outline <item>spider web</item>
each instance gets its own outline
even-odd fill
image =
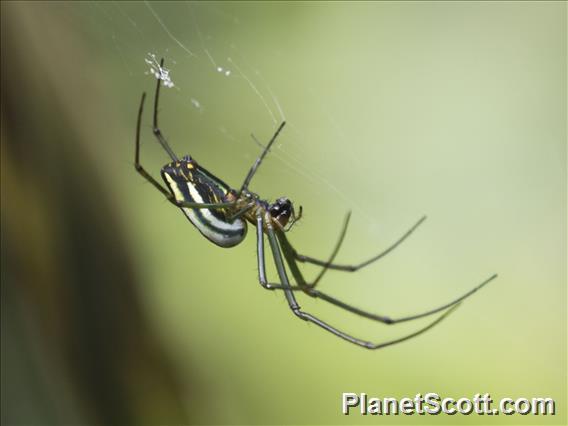
[[[161,101],[161,124],[177,154],[189,153],[236,187],[260,151],[251,134],[266,142],[280,122],[286,120],[288,125],[253,182],[253,189],[264,198],[272,199],[285,194],[298,204],[303,204],[309,216],[335,211],[335,222],[339,223],[344,213],[350,209],[366,232],[380,234],[372,200],[377,189],[374,184],[367,181],[362,170],[370,166],[362,145],[358,147],[355,129],[346,125],[342,115],[359,107],[342,102],[337,103],[312,80],[305,78],[305,71],[294,65],[293,47],[287,44],[267,46],[261,38],[265,31],[255,20],[253,7],[228,7],[222,4],[176,3],[145,3],[100,2],[86,4],[83,8],[92,8],[88,15],[104,26],[103,34],[121,69],[120,79],[133,89],[151,91],[151,80],[157,77],[164,81],[167,88]],[[306,98],[320,99],[310,103],[310,113],[300,115],[295,104],[305,102]],[[233,160],[236,173],[230,165],[228,178],[218,171],[228,166],[221,158],[224,151]],[[328,78],[334,74],[323,68],[315,75]],[[207,136],[197,141],[191,137],[194,129]],[[297,198],[293,185],[302,187],[301,195]],[[165,57],[164,70],[159,67],[160,57]],[[142,86],[137,86],[140,76],[147,77]],[[268,176],[275,176],[277,181],[267,182]],[[216,154],[213,159],[209,154],[211,148]],[[183,117],[180,124],[174,117]]]
[[[203,166],[236,188],[262,149],[255,141],[265,145],[282,119],[288,124],[253,181],[250,189],[269,200],[285,195],[304,208],[304,217],[290,238],[305,254],[324,257],[330,252],[345,211],[353,210],[349,232],[337,260],[341,263],[362,260],[395,240],[425,212],[433,219],[387,262],[346,279],[340,274],[326,276],[325,290],[363,308],[391,315],[415,312],[468,289],[496,270],[515,285],[515,295],[489,293],[474,302],[495,319],[516,317],[516,307],[535,303],[533,285],[537,281],[546,294],[560,294],[559,259],[565,258],[559,248],[557,221],[540,219],[566,217],[558,213],[555,181],[560,168],[549,165],[566,144],[543,143],[543,135],[552,142],[557,107],[550,107],[559,91],[551,77],[566,64],[552,61],[552,43],[545,31],[535,31],[524,4],[511,14],[507,4],[499,5],[502,15],[493,15],[486,5],[470,4],[376,2],[342,7],[342,3],[248,3],[90,2],[60,5],[89,25],[82,29],[104,63],[98,69],[112,75],[125,129],[123,144],[123,169],[132,181],[141,182],[130,167],[135,115],[142,90],[147,92],[143,146],[145,167],[156,172],[168,159],[150,134],[151,102],[156,76],[172,83],[163,88],[160,106],[160,125],[177,155],[190,154]],[[516,342],[543,338],[531,316],[520,319]],[[360,318],[343,317],[334,323],[365,336],[375,336],[375,324],[361,324]],[[256,274],[254,256],[249,253],[239,272],[249,268],[248,280]],[[536,312],[543,315],[558,315],[545,299]],[[200,250],[199,262],[207,263],[208,243],[190,250]],[[405,333],[399,328],[379,331],[383,337]],[[339,314],[320,303],[314,313]],[[233,302],[227,298],[217,298],[218,310]],[[472,330],[472,315],[462,315],[467,330]],[[178,310],[189,316],[186,301]],[[544,325],[553,331],[557,318]],[[167,290],[177,291],[177,277]],[[166,70],[157,67],[163,56]],[[199,269],[207,274],[217,266]],[[206,285],[222,285],[213,279]]]

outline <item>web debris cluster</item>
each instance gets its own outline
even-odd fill
[[[170,70],[166,68],[161,66],[157,59],[156,54],[148,53],[146,59],[145,57],[145,61],[150,67],[150,72],[155,78],[163,81],[163,85],[168,88],[174,87],[174,84],[170,76]]]

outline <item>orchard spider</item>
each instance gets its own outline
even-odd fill
[[[341,265],[333,263],[347,230],[350,214],[347,214],[340,236],[329,259],[324,261],[299,254],[288,241],[286,233],[301,216],[301,206],[297,216],[291,201],[283,196],[271,204],[248,189],[254,175],[284,126],[283,121],[249,171],[239,190],[234,189],[199,165],[188,155],[179,159],[169,146],[158,125],[158,105],[161,80],[158,79],[155,93],[153,117],[153,134],[172,160],[160,170],[166,187],[153,178],[140,164],[140,133],[145,94],[142,95],[138,113],[135,148],[135,169],[173,204],[181,209],[194,226],[210,241],[221,247],[232,247],[244,240],[247,228],[247,221],[256,226],[259,283],[266,289],[283,291],[292,312],[301,319],[310,322],[339,337],[357,345],[370,349],[377,349],[396,344],[420,335],[436,325],[452,312],[465,299],[498,276],[493,275],[465,294],[451,302],[419,314],[394,319],[361,310],[316,289],[317,285],[328,269],[354,272],[376,261],[392,251],[408,237],[426,218],[421,219],[391,246],[377,255],[357,265]],[[309,313],[302,311],[294,294],[298,290],[309,296],[320,299],[356,314],[386,324],[395,324],[421,318],[443,311],[441,315],[426,326],[406,336],[385,342],[375,343],[354,337],[326,323]],[[268,239],[279,278],[281,283],[270,283],[266,278],[264,240],[265,234]],[[323,267],[313,282],[306,282],[298,266],[298,262],[307,262]],[[291,285],[287,275],[285,262],[296,281],[296,285]]]

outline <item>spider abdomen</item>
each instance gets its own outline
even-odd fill
[[[229,186],[201,167],[188,156],[182,160],[170,163],[163,167],[161,173],[166,184],[177,202],[202,203],[223,203],[230,190]],[[246,222],[239,218],[229,221],[225,210],[217,209],[179,207],[190,221],[200,232],[206,238],[218,246],[228,248],[239,244],[246,236],[247,226]]]

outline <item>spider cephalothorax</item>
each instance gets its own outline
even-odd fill
[[[335,257],[343,241],[349,220],[348,214],[338,242],[328,260],[320,260],[298,253],[287,239],[286,233],[301,216],[302,208],[295,213],[293,203],[286,197],[279,198],[273,203],[269,203],[248,189],[251,180],[285,124],[283,121],[249,171],[239,190],[234,189],[195,162],[190,156],[185,156],[180,160],[173,151],[162,134],[158,125],[158,102],[161,80],[158,79],[155,96],[153,122],[154,135],[173,161],[161,168],[165,187],[152,177],[140,164],[140,131],[145,93],[141,100],[138,115],[134,163],[136,170],[173,204],[181,209],[188,218],[207,239],[221,247],[232,247],[240,243],[246,237],[247,221],[255,226],[257,243],[258,279],[264,289],[283,291],[290,308],[296,316],[356,345],[371,349],[377,349],[411,339],[423,333],[437,324],[448,315],[464,300],[496,277],[492,276],[465,294],[451,302],[422,313],[394,319],[389,317],[368,312],[350,305],[315,288],[326,271],[330,269],[352,272],[369,265],[389,253],[403,241],[424,221],[425,217],[421,219],[391,246],[369,259],[356,265],[343,265],[334,263]],[[438,318],[414,332],[400,338],[380,343],[375,343],[354,337],[326,323],[301,309],[294,294],[298,290],[311,297],[318,298],[357,315],[386,324],[401,323],[443,312]],[[266,275],[264,242],[267,236],[280,283],[269,282]],[[306,282],[298,265],[301,261],[323,267],[313,282]],[[296,282],[290,283],[286,271],[286,264]]]

